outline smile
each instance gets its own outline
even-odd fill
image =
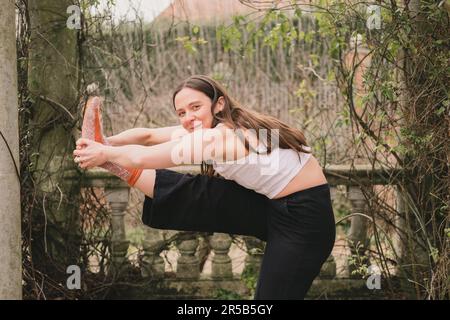
[[[202,127],[202,122],[200,121],[195,121],[193,126],[190,127],[191,130],[197,129]]]

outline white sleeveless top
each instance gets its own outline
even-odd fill
[[[311,154],[301,152],[291,149],[274,148],[270,154],[260,154],[250,151],[248,156],[232,161],[212,161],[213,169],[223,177],[229,180],[233,180],[244,187],[265,195],[271,199],[281,192],[298,173],[310,158]],[[257,152],[266,151],[265,147],[258,147]],[[304,146],[308,152],[312,148]]]

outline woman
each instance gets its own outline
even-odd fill
[[[173,94],[173,105],[181,125],[156,129],[132,129],[106,139],[102,135],[99,97],[90,98],[86,105],[81,139],[77,140],[77,148],[74,152],[75,160],[81,168],[104,167],[144,193],[145,197],[142,219],[144,223],[154,228],[189,231],[216,232],[254,236],[267,242],[254,299],[303,299],[322,266],[330,254],[335,241],[335,227],[328,183],[318,162],[310,152],[303,134],[273,117],[246,110],[228,95],[223,86],[207,76],[197,75],[184,80]],[[191,164],[202,163],[202,174],[194,175],[179,173],[164,169],[181,164]]]

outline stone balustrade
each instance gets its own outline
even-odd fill
[[[229,255],[232,239],[229,234],[215,233],[207,239],[212,251],[211,268],[210,275],[200,271],[200,262],[196,253],[200,241],[194,232],[189,235],[176,240],[174,244],[179,253],[176,263],[175,277],[168,277],[165,272],[167,263],[160,254],[168,246],[162,238],[157,236],[159,232],[146,232],[142,244],[143,255],[141,265],[141,274],[144,279],[160,282],[158,287],[162,293],[154,292],[152,294],[162,298],[173,297],[212,297],[220,290],[227,292],[235,292],[241,296],[248,296],[251,292],[247,282],[242,280],[241,275],[233,273],[232,260]],[[350,225],[347,235],[351,254],[364,257],[369,245],[369,240],[367,230],[371,222],[367,213],[368,207],[363,190],[367,190],[377,184],[384,185],[388,179],[394,172],[378,168],[374,170],[368,165],[357,165],[352,167],[340,165],[329,165],[324,171],[330,186],[332,199],[336,197],[338,186],[345,186],[347,191],[347,198],[351,204],[351,211],[352,215],[348,218]],[[129,186],[104,170],[92,170],[85,173],[81,178],[82,184],[87,187],[97,187],[104,188],[111,215],[112,236],[111,241],[111,271],[118,274],[130,263],[127,258],[129,242],[126,236],[124,218],[129,196]],[[250,270],[256,277],[263,257],[264,243],[256,238],[245,236],[239,236],[245,247],[245,265],[243,274]],[[352,265],[346,265],[346,272],[337,271],[335,258],[332,254],[323,267],[317,281],[329,279],[335,282],[346,275],[352,278]],[[173,168],[173,170],[188,173],[199,173],[199,168],[195,166]],[[67,179],[80,179],[80,174],[68,172]],[[397,189],[397,198],[402,198]]]

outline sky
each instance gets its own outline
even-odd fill
[[[133,8],[137,8],[140,13],[139,15],[143,18],[145,22],[150,22],[164,10],[168,7],[172,0],[114,0],[115,5],[114,8],[114,18],[118,19],[121,18],[126,17],[127,20],[135,20],[135,14]],[[106,7],[107,0],[100,0],[100,8]]]

